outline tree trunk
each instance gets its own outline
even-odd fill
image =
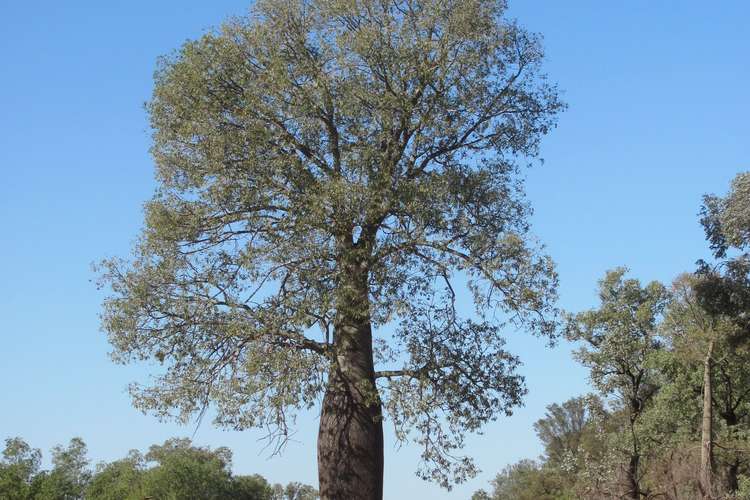
[[[736,458],[733,462],[728,465],[726,474],[725,485],[726,489],[726,493],[736,493],[739,487],[738,479],[740,462]]]
[[[381,404],[375,384],[372,340],[366,270],[354,267],[351,275],[351,281],[341,287],[334,330],[334,352],[328,377],[328,383],[322,406],[318,439],[318,466],[320,495],[322,500],[381,500],[383,495],[383,437]]]
[[[383,435],[380,402],[371,402],[371,395],[361,392],[358,386],[367,381],[350,379],[339,371],[331,373],[322,408],[318,440],[318,460],[320,496],[322,500],[381,500],[383,495]]]
[[[637,383],[633,389],[633,395],[630,399],[629,417],[632,446],[631,454],[627,470],[627,477],[629,488],[628,494],[631,499],[640,499],[641,495],[641,491],[639,477],[640,453],[638,436],[636,432],[636,422],[642,413],[643,407],[643,402],[637,396],[639,392],[639,386]]]
[[[640,499],[640,487],[638,479],[638,473],[639,455],[632,455],[630,459],[627,472],[628,476],[629,490],[628,494],[630,498],[635,499]]]
[[[704,499],[714,499],[713,474],[713,426],[712,403],[712,358],[715,341],[711,340],[704,361],[703,390],[703,406],[701,436],[701,460],[699,473],[701,490]]]
[[[736,458],[727,464],[724,476],[724,483],[725,493],[735,493],[738,489],[739,486],[738,481],[740,462],[738,458]],[[734,411],[731,408],[722,416],[728,428],[730,443],[734,444],[736,441],[736,427],[740,421]]]

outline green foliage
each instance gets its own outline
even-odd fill
[[[231,466],[231,452],[225,448],[214,450],[192,447],[188,439],[172,439],[159,446],[154,444],[145,456],[147,461],[158,464],[146,472],[142,480],[144,493],[155,498],[174,500],[193,497],[204,498],[208,500],[217,500],[231,497],[232,489],[230,466]]]
[[[587,415],[588,405],[586,398],[580,397],[571,399],[559,405],[555,403],[548,406],[545,417],[537,421],[534,425],[535,432],[544,446],[546,459],[551,462],[560,463],[566,456],[577,453],[585,432],[588,421]]]
[[[504,350],[501,329],[509,322],[542,336],[555,333],[557,274],[530,232],[519,167],[537,155],[540,138],[552,128],[563,105],[540,69],[543,56],[539,38],[504,18],[504,0],[357,1],[333,0],[259,0],[250,17],[234,19],[160,61],[149,109],[159,190],[146,207],[146,227],[130,262],[115,259],[103,263],[102,282],[113,290],[104,307],[103,322],[118,362],[156,360],[163,369],[153,386],[132,388],[137,408],[186,420],[213,402],[217,409],[216,424],[237,428],[267,428],[283,442],[296,410],[318,403],[331,363],[339,363],[354,344],[371,365],[375,349],[377,388],[370,379],[356,382],[391,416],[399,440],[415,439],[424,450],[422,475],[446,485],[475,471],[469,459],[455,456],[467,433],[519,404],[524,393],[522,378],[513,372],[519,361]],[[355,345],[340,326],[351,318],[378,328],[390,323],[398,333]],[[467,277],[480,319],[471,321],[458,315],[455,290]]]
[[[738,500],[750,500],[750,476],[742,475],[739,479],[739,487],[734,497]]]
[[[86,499],[91,500],[140,500],[145,496],[142,485],[145,465],[142,455],[133,449],[126,458],[109,463],[100,465],[88,485],[86,491]]]
[[[232,493],[231,498],[241,500],[275,500],[272,486],[261,476],[256,474],[252,475],[234,476],[232,482]]]
[[[316,490],[310,486],[296,482],[292,482],[284,486],[277,484],[273,486],[273,500],[315,500],[319,498]]]
[[[491,497],[485,490],[481,489],[477,491],[472,495],[471,500],[491,500]]]
[[[611,271],[600,284],[601,307],[573,316],[567,330],[570,338],[584,343],[574,355],[591,370],[591,380],[602,396],[611,398],[605,403],[597,397],[579,398],[548,406],[546,415],[534,425],[545,451],[542,463],[523,461],[505,469],[498,477],[494,497],[478,492],[476,498],[544,498],[552,486],[576,499],[591,499],[634,497],[631,476],[637,479],[638,496],[674,500],[700,497],[699,476],[701,449],[702,388],[707,347],[712,344],[712,390],[714,458],[717,498],[728,499],[748,498],[747,478],[750,468],[750,348],[743,338],[746,311],[736,306],[750,290],[750,285],[744,284],[744,272],[707,274],[705,268],[701,273],[678,276],[669,292],[656,282],[643,288],[637,281],[624,279],[624,270]],[[735,271],[742,268],[735,259]]]
[[[493,490],[491,494],[484,497],[489,500],[575,500],[575,495],[564,487],[558,473],[552,468],[548,468],[530,460],[523,460],[505,468],[492,482]],[[483,498],[480,492],[478,498]]]
[[[612,450],[621,453],[620,466],[625,481],[633,496],[641,495],[641,480],[651,446],[651,442],[645,439],[641,416],[658,390],[656,373],[653,364],[653,358],[664,347],[658,331],[658,324],[670,295],[662,284],[653,281],[643,288],[638,280],[624,278],[626,268],[619,268],[608,272],[599,283],[600,307],[574,315],[567,328],[568,339],[583,342],[583,346],[574,353],[574,357],[590,370],[590,379],[593,385],[604,396],[616,396],[612,404],[625,417],[618,433],[613,434],[609,440]]]
[[[604,279],[599,282],[599,296],[601,303],[600,308],[576,314],[568,326],[567,335],[570,340],[582,341],[583,345],[575,354],[575,358],[589,369],[592,384],[604,395],[616,394],[624,404],[638,413],[654,391],[651,372],[648,366],[648,360],[662,345],[657,333],[657,322],[667,303],[668,293],[664,286],[656,282],[649,283],[646,287],[641,287],[639,280],[624,278],[626,268],[619,268],[607,273]]]
[[[133,449],[126,458],[109,463],[101,463],[94,473],[89,469],[85,443],[79,438],[74,438],[66,448],[57,445],[52,451],[53,468],[49,471],[40,471],[41,451],[32,448],[20,438],[6,439],[6,445],[0,465],[0,498],[12,500],[142,500],[147,497],[162,500],[193,500],[197,498],[208,500],[314,500],[318,498],[317,490],[309,486],[294,481],[285,486],[271,485],[260,475],[235,476],[230,472],[232,453],[228,448],[213,449],[192,446],[190,440],[177,438],[168,440],[162,445],[153,445],[145,456]]]
[[[56,497],[61,494],[63,498],[83,498],[84,489],[91,476],[90,470],[88,469],[87,448],[82,439],[78,438],[72,438],[67,448],[58,445],[52,449],[52,460],[53,468],[48,478],[49,482],[56,485],[53,489]]]
[[[86,456],[86,446],[80,438],[72,439],[68,447],[56,446],[52,451],[53,468],[49,471],[40,471],[41,457],[40,450],[32,448],[20,438],[11,438],[5,440],[6,444],[0,464],[0,497],[15,500],[71,500],[82,499],[84,490],[90,478]]]
[[[744,172],[739,174],[733,179],[729,194],[724,197],[713,195],[704,195],[704,202],[701,211],[701,222],[706,233],[706,237],[716,257],[721,258],[725,257],[728,250],[732,247],[742,250],[746,250],[750,244],[750,172]]]
[[[19,437],[5,439],[5,447],[0,462],[0,492],[12,499],[24,500],[33,498],[36,487],[34,480],[39,471],[41,460],[41,452],[37,449],[33,449]]]

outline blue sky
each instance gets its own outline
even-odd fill
[[[0,4],[0,219],[3,237],[0,247],[0,437],[19,435],[44,451],[79,434],[89,445],[92,461],[111,460],[175,435],[190,435],[195,430],[157,421],[132,409],[125,389],[128,382],[146,373],[143,367],[120,367],[109,362],[107,341],[97,328],[101,293],[95,289],[90,263],[107,256],[126,256],[142,222],[141,206],[154,190],[147,120],[142,105],[150,96],[155,59],[232,15],[245,13],[249,2],[236,0],[15,2],[4,0]],[[609,268],[627,264],[638,279],[668,281],[708,254],[696,216],[703,192],[724,192],[735,173],[749,169],[750,63],[750,3],[742,1],[707,2],[634,0],[630,2],[511,0],[511,13],[524,25],[545,35],[548,73],[560,86],[570,107],[543,145],[544,164],[528,170],[528,195],[535,209],[534,229],[558,264],[561,281],[561,305],[574,311],[594,305],[596,280]],[[419,452],[414,446],[396,449],[391,435],[386,446],[386,498],[467,498],[507,463],[541,452],[531,426],[549,404],[587,391],[586,373],[571,360],[567,344],[550,349],[540,340],[509,331],[509,348],[521,357],[530,392],[523,409],[486,427],[484,435],[470,439],[466,451],[476,457],[484,473],[449,494],[413,476]],[[198,444],[233,448],[237,473],[260,473],[273,481],[299,480],[315,484],[315,414],[301,416],[296,437],[282,456],[269,459],[257,432],[224,432],[203,423],[194,436]]]

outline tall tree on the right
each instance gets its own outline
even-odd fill
[[[701,431],[701,451],[700,480],[703,498],[714,498],[715,493],[714,476],[714,418],[713,414],[714,398],[713,384],[716,346],[719,341],[727,342],[732,350],[747,344],[750,339],[750,249],[750,171],[736,176],[726,197],[706,194],[701,211],[701,221],[715,258],[713,263],[701,260],[696,274],[698,278],[694,285],[696,302],[710,320],[706,325],[707,340],[704,359],[703,390],[703,409]],[[736,489],[736,470],[734,474],[727,474],[727,489]],[[717,326],[722,323],[724,327],[718,330]]]
[[[729,313],[728,303],[743,294],[743,287],[727,275],[683,274],[675,280],[672,286],[672,296],[663,325],[663,334],[671,347],[670,355],[673,359],[674,367],[682,376],[671,375],[669,384],[675,388],[669,392],[684,402],[686,407],[675,401],[669,401],[670,409],[662,408],[679,421],[673,421],[672,426],[677,427],[687,424],[690,434],[696,430],[700,433],[701,446],[700,451],[699,487],[704,498],[712,498],[737,490],[740,467],[745,461],[739,436],[750,416],[750,367],[747,363],[750,345],[741,341],[743,329],[737,322],[736,314]],[[702,407],[694,407],[697,415],[691,412],[696,396]]]

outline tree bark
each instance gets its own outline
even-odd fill
[[[712,358],[714,346],[714,341],[710,340],[704,363],[703,386],[703,406],[701,436],[701,459],[699,475],[700,479],[701,491],[704,499],[714,499],[713,474],[713,426],[712,403]]]
[[[739,459],[737,458],[727,464],[724,476],[724,485],[725,493],[735,493],[739,487],[738,479],[740,463]],[[736,437],[735,433],[739,420],[735,412],[731,408],[721,416],[728,427],[730,442],[733,443],[736,441]]]
[[[372,396],[362,394],[357,386],[364,381],[351,379],[341,372],[333,372],[329,377],[329,381],[322,407],[318,440],[318,460],[320,496],[322,500],[381,500],[383,495],[383,435],[380,403],[367,402]]]
[[[638,377],[633,388],[633,394],[630,400],[629,417],[632,446],[631,454],[627,470],[627,477],[629,485],[629,497],[633,499],[640,499],[641,495],[641,490],[639,478],[640,453],[638,436],[636,432],[636,422],[642,413],[643,407],[643,403],[638,397],[640,386],[640,377]]]
[[[383,495],[383,437],[381,404],[375,384],[367,270],[353,266],[348,283],[342,283],[338,299],[337,316],[334,326],[334,352],[332,356],[326,391],[322,405],[318,442],[318,467],[320,495],[322,500],[381,500]]]
[[[733,462],[728,465],[726,473],[725,483],[726,493],[736,493],[739,487],[738,477],[739,475],[739,470],[740,462],[736,458]]]
[[[629,462],[627,474],[628,474],[629,491],[628,493],[630,498],[635,499],[639,499],[641,495],[640,494],[640,487],[638,479],[638,475],[639,455],[632,455]]]

